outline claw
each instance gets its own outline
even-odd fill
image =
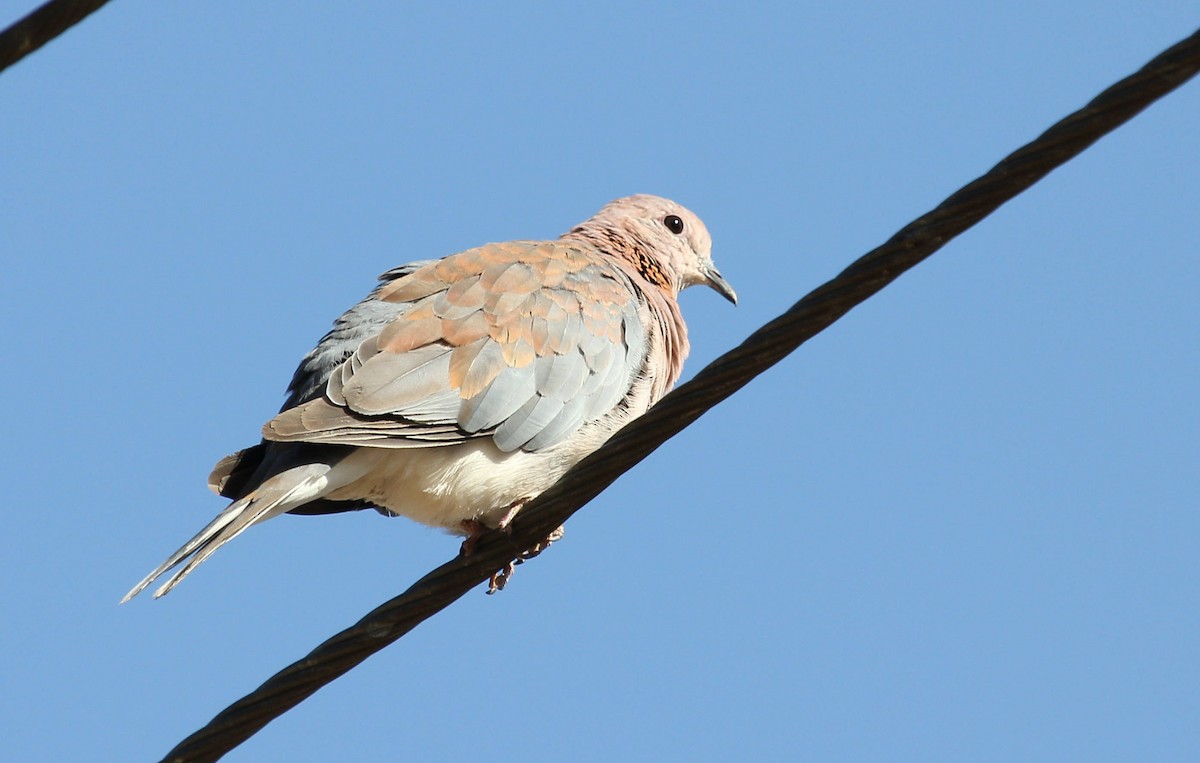
[[[500,570],[493,574],[489,580],[489,586],[487,594],[491,595],[499,591],[503,590],[515,569],[516,561],[510,561]]]
[[[515,564],[519,565],[539,555],[543,552],[553,543],[562,539],[565,533],[564,526],[560,526],[554,530],[543,540],[539,542],[529,549],[521,553],[519,557],[515,560]]]
[[[501,591],[511,579],[515,571],[515,567],[539,555],[553,543],[561,539],[565,533],[563,527],[559,526],[544,539],[522,553],[515,559],[507,563],[504,567],[493,574],[489,580],[488,595]]]

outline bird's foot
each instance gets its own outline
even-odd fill
[[[463,533],[467,536],[463,541],[460,547],[460,556],[465,557],[470,556],[481,537],[488,532],[490,528],[476,520],[462,520],[459,526]]]
[[[514,560],[507,563],[504,567],[493,574],[489,580],[489,585],[486,594],[491,595],[498,591],[503,590],[515,570],[516,561]]]
[[[546,539],[539,542],[529,549],[523,552],[515,559],[509,562],[500,570],[493,574],[489,580],[489,586],[487,594],[491,595],[498,591],[503,590],[515,571],[515,567],[537,556],[547,549],[551,544],[561,539],[564,535],[564,528],[560,526],[548,535]]]
[[[515,560],[515,564],[519,565],[537,556],[547,549],[553,543],[562,539],[565,533],[564,527],[561,525],[554,530],[543,540],[539,542],[529,549],[521,553],[519,557]]]

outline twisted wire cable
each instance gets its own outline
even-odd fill
[[[109,0],[51,0],[0,32],[0,73],[55,38],[106,4]]]

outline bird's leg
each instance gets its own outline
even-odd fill
[[[501,518],[496,525],[497,529],[505,530],[511,535],[511,524],[513,520],[529,499],[522,499],[515,502],[508,507],[505,514]]]
[[[460,522],[459,527],[463,534],[467,536],[460,548],[460,556],[469,556],[473,551],[479,540],[492,528],[477,519],[467,519]],[[521,499],[508,506],[504,514],[496,524],[494,529],[500,529],[511,534],[511,523],[517,514],[529,499]]]
[[[546,539],[520,554],[518,558],[511,561],[491,576],[487,593],[491,594],[503,589],[515,570],[515,566],[540,554],[552,543],[563,537],[563,528],[560,526],[550,533]],[[460,549],[460,556],[469,556],[473,551],[480,538],[490,530],[488,526],[477,520],[463,520],[460,524],[460,528],[467,536]],[[494,528],[510,533],[513,520],[529,499],[523,499],[510,504]]]
[[[467,536],[460,548],[460,556],[466,557],[471,555],[480,538],[492,529],[478,520],[462,520],[459,527]],[[489,580],[488,595],[503,589],[511,575],[515,566],[515,561],[510,561],[500,570],[493,574]],[[511,517],[516,512],[510,509],[504,518],[511,521]]]
[[[476,520],[462,520],[459,525],[463,533],[467,535],[460,548],[460,556],[470,556],[481,537],[488,532],[490,528]]]
[[[515,568],[516,560],[511,560],[500,570],[493,574],[489,580],[488,596],[503,589],[512,575]],[[511,523],[528,499],[522,499],[510,505],[497,524],[497,528],[511,534]]]

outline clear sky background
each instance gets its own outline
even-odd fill
[[[118,0],[0,77],[0,293],[4,319],[3,553],[0,557],[0,739],[8,761],[153,760],[263,680],[457,552],[456,538],[376,513],[274,519],[225,547],[169,597],[117,606],[120,595],[224,506],[204,485],[217,458],[256,441],[300,357],[385,268],[497,240],[554,237],[617,196],[646,191],[678,199],[708,222],[717,263],[742,297],[738,308],[699,288],[681,299],[694,345],[688,376],[1006,154],[1200,25],[1195,2],[586,4],[170,3]],[[550,553],[521,568],[502,596],[476,591],[259,733],[228,761],[437,760],[1189,761],[1200,759],[1200,404],[1200,82],[1192,82],[986,220],[699,421],[582,510]],[[3,1],[4,26],[35,5]]]

